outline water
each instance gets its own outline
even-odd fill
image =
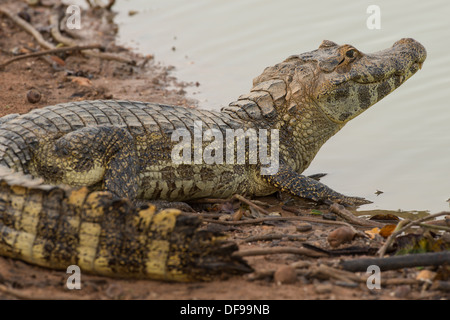
[[[324,172],[329,173],[322,181],[336,190],[346,194],[362,196],[372,200],[373,204],[365,206],[361,210],[377,209],[426,210],[433,212],[449,209],[450,187],[450,25],[448,17],[450,13],[450,2],[443,0],[427,1],[413,0],[387,1],[300,1],[289,0],[267,1],[243,0],[166,0],[125,0],[117,2],[114,8],[120,12],[116,20],[120,26],[120,41],[146,54],[154,54],[157,61],[177,67],[175,74],[180,80],[198,82],[200,87],[194,87],[188,94],[198,100],[201,108],[217,110],[251,89],[252,79],[261,73],[265,67],[280,62],[290,55],[316,49],[324,38],[340,44],[349,43],[364,52],[373,52],[389,47],[400,38],[411,37],[419,41],[427,48],[428,57],[422,69],[397,90],[350,123],[322,147],[306,174]],[[378,5],[381,10],[381,30],[369,30],[365,22],[370,15],[366,11],[369,5]],[[137,10],[137,14],[129,17],[128,10]],[[384,191],[379,196],[375,195],[376,190]]]

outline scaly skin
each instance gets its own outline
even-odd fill
[[[0,119],[0,166],[42,178],[49,184],[66,184],[74,187],[89,186],[91,190],[105,190],[117,198],[181,201],[205,197],[226,198],[236,193],[257,196],[267,195],[279,190],[316,201],[341,203],[350,206],[368,203],[366,199],[345,196],[312,179],[300,174],[307,168],[322,145],[349,121],[397,88],[420,68],[426,57],[426,49],[413,39],[400,39],[391,48],[372,54],[364,54],[348,44],[341,46],[325,40],[317,50],[290,57],[281,63],[267,69],[256,78],[250,93],[242,96],[220,112],[215,112],[149,103],[128,101],[85,101],[60,104],[33,111],[23,115],[10,115]],[[173,131],[183,128],[190,133],[196,132],[195,121],[202,121],[203,127],[200,132],[210,129],[216,129],[226,135],[226,130],[277,129],[279,133],[279,170],[274,174],[261,174],[262,162],[248,162],[255,154],[251,148],[245,145],[245,163],[217,164],[200,163],[174,164],[172,151],[179,141],[171,141]],[[40,256],[28,261],[48,265],[48,257]],[[11,205],[9,215],[28,214]],[[8,199],[12,188],[6,188],[0,195],[0,199]],[[98,215],[104,216],[103,203],[97,207]],[[202,146],[205,152],[210,142],[205,140]],[[121,232],[113,228],[109,232],[114,235]],[[63,249],[56,248],[56,255],[63,254]],[[4,213],[3,221],[11,219]],[[227,147],[226,143],[222,151],[226,155]],[[60,210],[54,213],[65,216]]]
[[[47,185],[36,179],[31,179],[20,173],[12,173],[7,169],[0,167],[0,253],[5,256],[20,259],[30,263],[49,268],[66,270],[69,265],[77,265],[85,272],[113,277],[130,278],[143,278],[176,281],[204,280],[222,272],[235,273],[251,272],[251,268],[242,260],[231,255],[238,248],[235,244],[225,241],[223,236],[217,233],[198,230],[201,221],[198,217],[184,215],[177,209],[167,209],[157,212],[155,205],[137,208],[127,199],[114,197],[110,192],[104,191],[91,192],[85,187],[73,189],[62,186]]]

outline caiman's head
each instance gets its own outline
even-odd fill
[[[333,42],[325,40],[317,50],[290,57],[283,62],[267,69],[260,76],[254,79],[255,86],[265,81],[279,79],[284,80],[287,87],[286,99],[288,108],[295,108],[305,103],[314,103],[322,110],[331,121],[342,125],[361,113],[397,88],[420,69],[426,57],[426,50],[419,42],[407,38],[396,41],[391,48],[367,55],[350,45],[338,45]]]

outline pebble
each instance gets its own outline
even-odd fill
[[[302,232],[306,232],[311,230],[312,229],[312,225],[308,223],[304,222],[300,223],[299,222],[296,226],[296,230]]]
[[[33,104],[39,102],[41,99],[41,94],[38,90],[34,89],[32,89],[28,91],[26,97],[27,95],[27,98],[28,102],[33,103]]]
[[[322,218],[325,220],[330,220],[335,221],[337,220],[337,216],[334,214],[330,213],[327,213],[323,214]]]
[[[328,235],[328,239],[327,239],[331,247],[338,247],[340,244],[352,241],[355,235],[355,232],[350,228],[346,226],[343,226],[333,231]]]
[[[296,282],[297,280],[297,276],[296,269],[290,266],[282,266],[278,268],[274,274],[274,279],[275,283],[280,284],[291,284]]]

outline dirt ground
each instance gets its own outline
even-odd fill
[[[104,277],[82,274],[81,290],[68,290],[66,284],[69,275],[62,271],[48,270],[11,259],[0,257],[0,299],[231,299],[235,300],[266,299],[449,299],[449,292],[437,285],[437,281],[448,283],[449,266],[403,269],[381,272],[381,289],[369,289],[364,279],[368,276],[365,272],[339,275],[324,271],[321,267],[337,268],[339,260],[360,258],[364,255],[328,255],[311,250],[307,255],[288,253],[264,254],[245,258],[256,272],[243,276],[223,276],[207,282],[183,283],[169,283],[157,281],[112,279]],[[24,113],[32,109],[63,102],[91,99],[129,99],[195,107],[196,101],[186,98],[184,88],[193,84],[182,82],[171,75],[172,68],[156,61],[150,56],[140,56],[114,43],[116,26],[112,24],[113,14],[107,10],[98,8],[83,11],[83,17],[90,25],[90,34],[82,34],[85,38],[77,39],[78,44],[96,43],[104,46],[106,53],[113,54],[135,61],[135,65],[107,59],[87,56],[76,53],[64,53],[20,60],[9,64],[0,69],[0,116],[16,113]],[[270,221],[245,225],[205,222],[203,227],[218,229],[239,243],[240,250],[284,248],[304,248],[304,242],[328,250],[332,249],[326,238],[340,225],[328,224],[322,217],[330,212],[329,207],[273,196],[259,200],[271,205],[264,208],[271,212],[273,217],[286,217],[301,216],[317,220],[313,222],[297,221]],[[18,55],[44,50],[35,39],[4,14],[0,14],[0,65]],[[1,0],[0,6],[25,18],[50,42],[56,45],[49,32],[49,14],[57,1],[41,1],[42,5],[31,7],[24,1],[11,1]],[[378,235],[373,238],[357,237],[349,243],[336,247],[340,249],[358,246],[367,249],[366,255],[370,255],[384,243],[385,239]],[[236,206],[228,216],[222,205],[222,211],[207,206],[200,210],[215,217],[220,215],[219,222],[227,221],[236,211]],[[247,218],[260,218],[261,214],[256,210],[245,207]],[[276,234],[272,238],[257,241],[248,237]],[[363,233],[373,227],[356,228]],[[425,270],[429,276],[423,276]]]

